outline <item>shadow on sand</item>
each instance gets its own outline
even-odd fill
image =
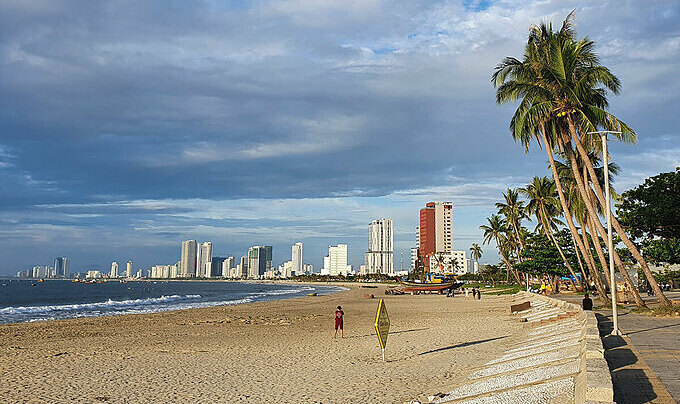
[[[498,337],[487,339],[475,341],[467,342],[446,347],[436,349],[420,353],[417,355],[422,355],[440,352],[452,349],[459,348],[491,341],[507,338],[509,336],[501,336],[503,337]]]

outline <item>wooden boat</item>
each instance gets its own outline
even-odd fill
[[[421,283],[408,281],[404,281],[398,278],[398,280],[402,286],[402,290],[405,292],[426,291],[440,291],[452,288],[454,289],[458,288],[463,285],[463,283],[459,283],[454,280],[438,283]]]

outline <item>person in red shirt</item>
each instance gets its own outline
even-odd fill
[[[343,319],[344,313],[342,310],[341,306],[337,306],[337,310],[335,312],[335,331],[334,338],[336,338],[337,336],[338,327],[341,331],[341,338],[344,338]]]

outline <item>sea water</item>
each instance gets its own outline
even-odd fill
[[[113,281],[98,283],[78,283],[67,280],[46,280],[42,282],[27,280],[0,280],[0,323],[9,323],[141,313],[151,313],[155,312],[266,301],[298,297],[313,293],[321,295],[330,293],[343,289],[335,286],[323,286],[300,284],[283,284],[244,282],[206,281],[139,281],[124,283]]]

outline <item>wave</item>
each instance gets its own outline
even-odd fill
[[[97,309],[122,309],[127,307],[152,305],[171,302],[201,298],[201,295],[174,295],[166,296],[164,295],[157,298],[133,299],[116,301],[110,299],[103,302],[76,304],[54,305],[8,307],[0,309],[0,314],[35,314],[59,311],[79,311]]]
[[[254,291],[254,292],[239,293],[235,296],[222,296],[222,300],[207,300],[199,294],[174,295],[163,295],[158,297],[122,300],[109,300],[92,303],[52,305],[8,307],[0,308],[0,323],[45,321],[61,319],[120,315],[127,314],[141,314],[219,306],[235,305],[270,300],[278,300],[288,295],[303,295],[312,291],[323,293],[347,289],[339,286],[328,286],[312,287],[305,285],[296,285],[296,287]]]

